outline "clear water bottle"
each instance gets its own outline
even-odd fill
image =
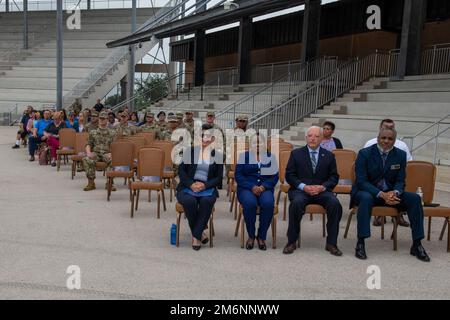
[[[424,205],[423,198],[423,194],[422,187],[419,186],[417,189],[416,194],[420,196],[422,205]]]
[[[176,245],[176,234],[177,228],[176,224],[172,224],[170,232],[170,244],[172,245]]]

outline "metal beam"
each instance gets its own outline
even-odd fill
[[[28,42],[28,0],[23,0],[23,49],[28,49],[29,45]]]
[[[129,66],[128,70],[127,93],[127,99],[129,102],[129,110],[134,111],[134,102],[131,98],[134,96],[134,92],[135,62],[135,45],[131,44],[129,47]],[[136,0],[132,0],[131,23],[131,31],[132,33],[136,31]]]
[[[420,73],[421,47],[422,29],[423,31],[426,15],[426,10],[427,0],[405,0],[404,4],[403,21],[401,39],[401,44],[397,70],[397,77],[401,79],[406,76],[412,75],[416,75]]]
[[[305,9],[303,17],[302,49],[301,56],[301,63],[305,63],[310,61],[317,57],[319,48],[320,25],[321,7],[321,0],[307,0],[305,5]]]
[[[5,0],[5,12],[9,12],[9,0]]]
[[[131,43],[137,43],[151,40],[152,36],[159,38],[166,38],[172,36],[192,33],[198,30],[212,28],[238,21],[243,17],[248,16],[253,16],[272,12],[304,4],[305,0],[239,0],[239,9],[226,10],[222,7],[208,10],[203,13],[189,16],[183,19],[179,19],[173,22],[145,30],[117,40],[110,42],[106,44],[109,48],[127,45]]]
[[[57,0],[57,17],[56,22],[57,40],[57,44],[56,48],[57,52],[57,86],[56,109],[61,111],[63,100],[63,88],[62,84],[63,78],[63,37],[62,33],[63,13],[63,5],[62,0]]]

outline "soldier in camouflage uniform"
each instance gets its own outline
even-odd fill
[[[158,119],[157,124],[161,132],[165,131],[167,128],[168,127],[168,123],[165,121],[166,115],[164,111],[160,111],[157,116]]]
[[[166,130],[165,130],[160,133],[160,137],[159,140],[167,141],[171,141],[171,137],[174,130],[178,129],[178,120],[176,116],[169,116],[168,123],[169,124]]]
[[[186,118],[185,116],[184,126],[187,130],[188,129],[191,135],[192,140],[194,136],[194,128],[195,122],[193,118],[193,112],[191,111],[186,111],[185,114]]]
[[[115,130],[109,129],[107,128],[108,118],[107,112],[101,111],[99,117],[99,125],[98,129],[90,131],[86,147],[86,157],[83,158],[83,164],[88,180],[88,185],[84,189],[85,192],[96,189],[95,182],[96,161],[106,162],[109,167],[111,162],[110,146],[116,136]]]
[[[183,120],[184,114],[184,113],[180,111],[176,113],[176,117],[178,121],[178,127],[176,128],[186,128],[186,127]]]
[[[85,127],[85,131],[89,133],[89,132],[98,128],[99,118],[99,114],[97,111],[93,110],[91,111],[90,112],[91,120],[89,124]]]
[[[120,123],[117,125],[115,129],[118,137],[125,137],[133,135],[136,133],[136,129],[134,126],[130,126],[128,123],[129,119],[129,114],[125,111],[123,111],[120,116]]]
[[[141,126],[139,128],[139,132],[154,132],[155,134],[155,140],[160,140],[161,131],[159,127],[154,119],[154,113],[152,112],[146,112],[145,123]]]

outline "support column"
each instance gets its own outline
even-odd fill
[[[170,86],[170,91],[175,93],[177,84],[177,80],[174,76],[176,75],[176,66],[177,68],[176,62],[174,62],[170,61],[170,57],[169,56],[168,74],[169,78],[173,78],[172,79],[169,84]],[[174,42],[177,41],[177,37],[175,36],[174,36],[170,38],[170,42]],[[164,50],[164,46],[162,49]]]
[[[128,72],[127,93],[127,100],[132,98],[134,95],[134,88],[135,66],[135,45],[133,44],[129,46],[129,68]],[[133,34],[136,30],[136,0],[132,0],[131,26],[131,31]],[[128,105],[130,111],[134,111],[134,101],[129,100]]]
[[[420,72],[421,50],[421,46],[422,32],[426,16],[426,0],[405,0],[404,5],[400,53],[397,68],[397,77],[401,79],[406,76],[413,75],[418,75]]]
[[[63,5],[62,0],[57,0],[57,23],[56,21],[57,27],[56,26],[57,34],[57,44],[56,48],[57,52],[57,93],[56,106],[57,110],[62,110],[63,96],[62,92],[63,88],[62,84],[63,78],[63,37],[62,33],[63,13]]]
[[[128,85],[127,82],[127,76],[124,76],[120,81],[120,95],[121,101],[125,100],[128,91],[127,90]]]
[[[246,84],[251,83],[251,58],[252,36],[252,17],[244,17],[240,19],[239,36],[239,60],[238,64],[239,80],[239,84]]]
[[[9,12],[9,0],[5,0],[5,12]]]
[[[320,25],[321,5],[321,0],[306,0],[304,13],[303,18],[302,46],[301,59],[301,63],[305,63],[310,61],[314,59],[318,56],[319,48]]]
[[[23,49],[28,49],[29,45],[28,44],[28,0],[23,0]]]
[[[87,0],[87,10],[90,10],[91,8],[91,0]]]
[[[204,71],[205,49],[205,30],[198,30],[195,32],[194,51],[194,86],[200,86],[204,84]]]

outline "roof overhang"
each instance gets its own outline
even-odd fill
[[[111,48],[121,46],[139,43],[151,40],[153,36],[160,39],[168,37],[193,33],[197,30],[209,29],[236,22],[245,17],[252,17],[277,11],[304,4],[306,0],[241,0],[235,2],[239,4],[239,8],[229,10],[225,10],[222,6],[199,13],[168,23],[146,30],[134,33],[126,37],[107,43],[107,47]]]

